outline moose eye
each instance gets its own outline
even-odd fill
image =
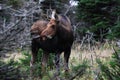
[[[51,26],[53,28],[51,29],[55,29],[55,25]]]

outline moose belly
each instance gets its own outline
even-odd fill
[[[49,52],[50,53],[62,52],[64,49],[62,44],[60,43],[58,38],[56,37],[54,37],[54,38],[43,41],[44,40],[36,39],[34,40],[38,46],[40,48],[45,51]]]

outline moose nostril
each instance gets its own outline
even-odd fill
[[[34,35],[36,33],[32,33],[31,31],[31,35]]]
[[[53,36],[50,35],[46,36],[48,39],[52,39],[52,37]]]
[[[46,39],[46,37],[43,37],[42,40],[45,41]]]
[[[35,35],[37,33],[33,31],[32,30],[31,35]]]

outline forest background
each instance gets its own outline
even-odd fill
[[[74,79],[79,80],[81,76],[81,70],[86,71],[88,71],[84,74],[90,78],[87,80],[119,80],[120,78],[118,75],[120,74],[120,64],[119,66],[120,60],[120,56],[119,52],[120,40],[120,0],[0,0],[0,49],[1,65],[3,66],[2,63],[7,64],[6,68],[7,67],[12,65],[7,65],[12,62],[10,60],[6,63],[2,62],[2,59],[9,53],[10,55],[14,53],[14,52],[21,53],[25,56],[29,57],[25,59],[22,58],[20,61],[24,63],[15,62],[14,64],[15,66],[22,65],[26,62],[28,65],[24,66],[23,72],[29,70],[28,66],[29,64],[30,54],[29,56],[31,43],[30,29],[32,24],[36,21],[40,19],[49,20],[51,14],[51,10],[56,9],[57,13],[66,15],[70,18],[75,38],[74,42],[73,49],[81,50],[76,52],[85,53],[83,52],[79,52],[85,50],[92,51],[94,52],[96,48],[101,51],[101,49],[104,50],[108,49],[108,51],[103,54],[109,55],[105,53],[111,53],[113,54],[108,54],[112,56],[113,57],[110,57],[108,62],[99,56],[99,59],[98,57],[93,59],[93,63],[91,58],[90,59],[91,64],[86,64],[90,62],[85,59],[85,61],[87,61],[85,65],[83,58],[80,63],[81,64],[77,64],[77,68],[73,67],[72,66],[73,71],[73,73],[77,69],[80,69],[80,71],[78,70],[78,74],[69,74],[74,76],[70,77],[67,77],[62,75],[62,78],[67,79],[71,79],[76,78]],[[1,78],[2,79],[7,78],[7,74],[2,75],[4,76],[0,76]],[[84,76],[83,75],[81,79],[86,80],[85,76]],[[85,70],[79,66],[85,66]],[[0,67],[0,70],[3,70],[3,68],[4,67]],[[94,66],[92,66],[92,71],[90,66],[93,65],[94,62]],[[37,71],[36,74],[40,74],[38,69],[38,73]],[[109,52],[112,48],[113,52]],[[85,55],[89,55],[88,51],[87,54],[83,54]],[[95,75],[91,78],[90,75]],[[19,74],[17,74],[22,76],[23,79],[23,75]],[[46,78],[52,78],[50,77],[52,76],[48,77]],[[97,56],[92,56],[92,57],[96,57]],[[74,60],[73,58],[71,61]],[[22,72],[21,69],[20,72]],[[108,55],[107,58],[108,60]],[[97,65],[98,67],[95,66]],[[93,70],[96,69],[98,70]],[[2,74],[5,72],[1,73]],[[27,77],[28,79],[28,74]]]

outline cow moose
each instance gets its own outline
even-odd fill
[[[36,60],[37,54],[40,47],[43,51],[42,62],[42,69],[44,69],[44,68],[47,64],[48,57],[50,53],[54,53],[55,55],[55,66],[58,71],[59,69],[59,61],[60,55],[63,51],[64,53],[64,61],[65,71],[68,71],[69,69],[68,65],[69,61],[69,59],[71,51],[71,47],[73,43],[74,36],[73,35],[71,24],[71,23],[68,17],[63,15],[58,14],[54,11],[53,10],[50,21],[44,20],[39,20],[33,24],[30,31],[31,31],[31,36],[33,36],[32,39],[32,49],[30,65],[32,67],[34,64]]]

